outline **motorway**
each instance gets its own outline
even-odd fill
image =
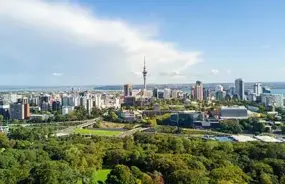
[[[90,126],[96,123],[97,123],[98,120],[100,120],[100,118],[94,118],[96,119],[81,121],[85,123],[75,126],[70,126],[64,129],[56,131],[56,136],[65,136],[69,135],[73,133],[75,129],[80,128],[82,128]]]

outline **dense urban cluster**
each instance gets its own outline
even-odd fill
[[[172,89],[166,88],[162,90],[157,88],[147,89],[146,84],[147,71],[145,66],[142,73],[144,81],[143,89],[133,89],[131,84],[124,85],[122,90],[115,91],[83,90],[60,91],[54,92],[4,92],[0,94],[0,121],[1,125],[0,142],[0,183],[22,184],[27,183],[70,183],[85,184],[90,183],[97,184],[186,184],[190,183],[203,184],[236,184],[251,183],[270,184],[285,183],[285,150],[283,133],[285,135],[285,112],[283,95],[271,93],[269,87],[263,87],[258,83],[245,90],[243,79],[237,79],[232,87],[225,88],[221,85],[211,88],[205,88],[200,80],[193,86],[189,86],[187,90]]]

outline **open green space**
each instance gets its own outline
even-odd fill
[[[96,171],[93,177],[94,177],[96,182],[103,181],[101,182],[105,182],[106,181],[108,176],[111,171],[110,169],[103,169]]]
[[[121,131],[108,130],[104,130],[88,129],[81,129],[77,128],[79,129],[75,129],[74,133],[79,134],[88,134],[102,136],[118,136],[123,132]]]

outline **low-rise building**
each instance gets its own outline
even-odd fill
[[[235,106],[227,107],[223,106],[222,108],[221,106],[220,115],[220,119],[247,119],[248,117],[248,113],[247,109],[243,106]]]

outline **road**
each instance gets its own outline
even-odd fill
[[[80,128],[82,128],[90,126],[94,124],[99,120],[101,119],[99,118],[95,118],[95,119],[83,121],[81,122],[85,122],[85,123],[75,126],[69,126],[68,128],[56,131],[56,136],[65,136],[69,135],[73,133],[75,129]]]

